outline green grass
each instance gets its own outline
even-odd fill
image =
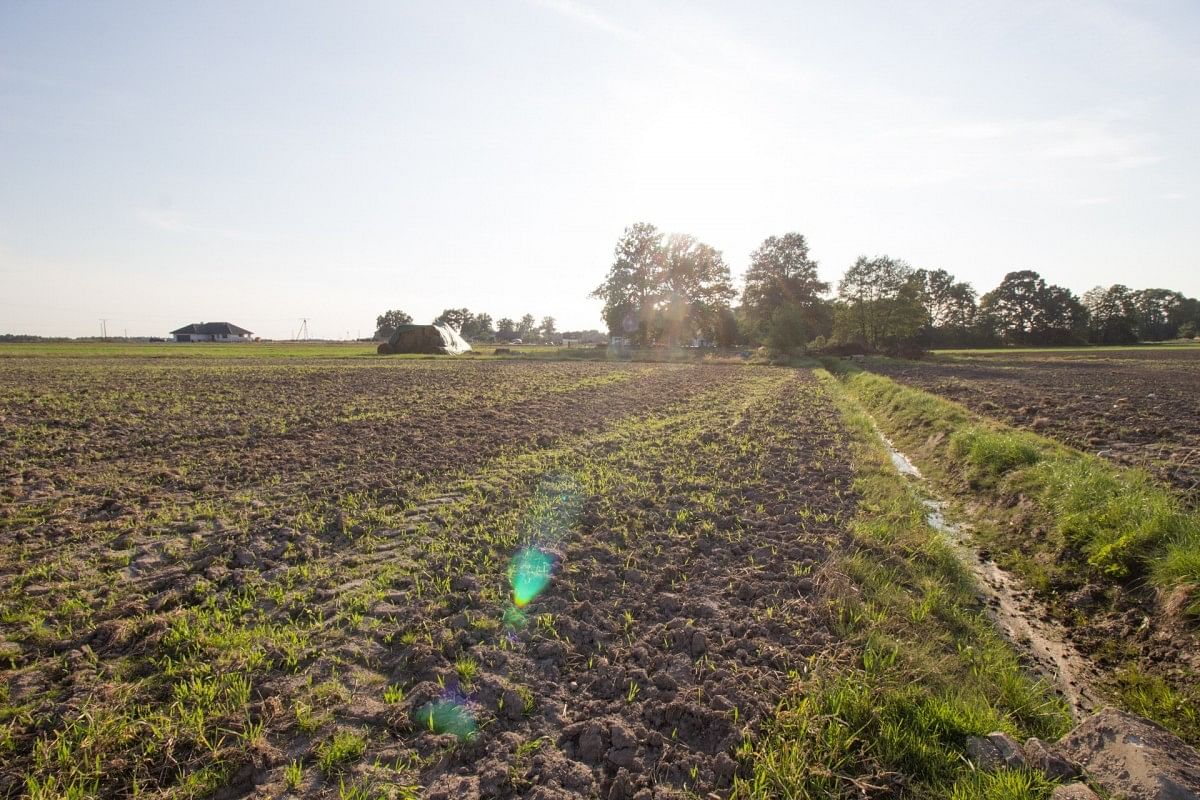
[[[1200,616],[1200,515],[1184,508],[1177,497],[1141,471],[1121,468],[1043,437],[974,416],[961,405],[841,364],[842,386],[868,410],[882,427],[937,485],[971,506],[983,502],[986,512],[974,514],[974,533],[1002,566],[1017,573],[1052,604],[1083,583],[1094,583],[1114,589],[1109,594],[1144,591],[1147,584],[1157,588],[1159,601],[1170,599],[1194,623]],[[1186,674],[1168,679],[1141,670],[1134,652],[1122,650],[1120,641],[1112,640],[1109,655],[1123,666],[1102,688],[1123,707],[1161,723],[1191,743],[1200,742],[1200,720],[1192,709],[1200,707],[1200,690]],[[1090,623],[1076,612],[1076,623]]]
[[[1026,435],[1013,431],[996,431],[978,426],[971,426],[955,431],[951,437],[949,452],[964,464],[971,479],[977,483],[986,482],[993,484],[1012,470],[1037,463],[1042,457],[1041,448]]]
[[[1040,560],[1045,574],[1035,574],[1037,559],[1012,559],[1007,565],[1022,570],[1029,581],[1077,585],[1081,579],[1117,582],[1146,576],[1165,593],[1200,583],[1200,514],[1186,510],[1177,496],[1140,471],[1121,468],[1043,437],[974,416],[960,405],[880,376],[840,365],[848,389],[922,468],[961,493],[981,492],[995,501],[1020,495],[1034,500],[1052,535],[1022,544],[1048,556]],[[1194,592],[1186,607],[1191,615],[1200,617],[1200,595]]]
[[[824,373],[826,385],[836,399],[853,434],[854,489],[860,494],[860,513],[852,524],[853,546],[825,569],[826,598],[838,632],[851,645],[845,652],[821,658],[782,702],[759,743],[744,745],[741,753],[752,773],[734,785],[734,798],[818,798],[859,796],[862,787],[883,785],[903,774],[914,796],[973,798],[1004,797],[1038,800],[1049,796],[1053,785],[1026,772],[975,773],[964,758],[965,737],[1001,730],[1017,736],[1036,735],[1053,740],[1066,731],[1070,721],[1064,705],[1024,672],[1015,654],[998,635],[977,602],[969,574],[943,538],[926,524],[923,503],[891,466],[867,417],[843,389]]]
[[[1200,580],[1200,515],[1186,511],[1175,496],[1152,481],[1149,476],[1139,471],[1114,469],[1088,457],[1074,458],[1053,458],[1021,472],[1012,481],[1041,499],[1044,506],[1053,510],[1057,533],[1071,546],[1082,552],[1092,568],[1110,579],[1123,579],[1151,574],[1154,583],[1166,589]]]
[[[339,730],[330,738],[321,743],[316,750],[317,764],[321,772],[327,776],[336,774],[346,769],[351,762],[361,759],[366,752],[366,739],[358,732],[346,730]]]

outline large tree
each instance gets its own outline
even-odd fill
[[[521,317],[516,327],[516,337],[525,340],[530,339],[537,330],[536,321],[535,317],[531,314],[527,313]]]
[[[972,326],[977,309],[975,291],[968,283],[956,281],[954,276],[945,270],[930,270],[918,269],[916,275],[927,317],[927,327],[932,331],[940,329],[964,329]]]
[[[464,324],[460,332],[464,337],[470,340],[488,340],[493,338],[495,334],[491,315],[484,313],[479,313],[471,316],[469,320]]]
[[[922,301],[920,277],[913,268],[901,260],[881,256],[873,259],[860,257],[839,282],[837,316],[835,322],[835,335],[841,340],[857,340],[873,350],[916,338],[928,317]]]
[[[540,330],[541,335],[544,339],[551,340],[557,335],[556,324],[556,319],[552,316],[546,316],[541,319]]]
[[[657,334],[665,337],[668,343],[677,343],[699,334],[704,338],[711,340],[716,338],[722,311],[729,307],[729,302],[735,295],[728,266],[724,261],[721,252],[687,234],[673,234],[668,237],[663,249],[661,279],[656,307],[656,322]]]
[[[502,318],[497,321],[495,338],[500,341],[510,341],[517,338],[514,321],[510,318]]]
[[[648,320],[652,319],[660,289],[662,265],[662,234],[653,224],[637,223],[625,230],[614,251],[614,261],[603,283],[590,294],[604,301],[602,313],[611,335],[630,336],[643,345],[650,336]]]
[[[723,310],[734,295],[729,270],[720,252],[688,235],[678,234],[666,238],[653,224],[637,223],[626,230],[616,246],[613,263],[604,282],[593,291],[592,296],[604,300],[603,314],[611,335],[628,336],[640,344],[647,344],[663,338],[676,341],[699,333],[707,337],[715,337]]]
[[[412,323],[412,317],[404,311],[398,309],[394,309],[377,316],[375,338],[380,339],[388,339],[396,331],[398,327]]]
[[[821,296],[829,291],[829,284],[820,280],[817,273],[818,263],[810,258],[807,242],[802,234],[793,232],[778,236],[770,236],[752,253],[750,264],[746,272],[742,300],[745,317],[754,334],[759,338],[766,337],[777,310],[785,306],[797,309],[809,335],[827,335],[828,314]]]
[[[1157,288],[1136,291],[1132,294],[1136,313],[1136,332],[1140,341],[1160,341],[1175,338],[1178,334],[1180,326],[1196,316],[1197,301],[1186,297],[1178,291]]]
[[[1086,329],[1087,311],[1069,290],[1062,287],[1047,284],[1037,272],[1029,270],[1008,273],[998,287],[980,298],[980,311],[1000,335],[1013,343],[1031,345],[1068,343]]]
[[[1092,343],[1103,344],[1127,344],[1137,340],[1138,311],[1135,294],[1124,285],[1115,284],[1107,288],[1098,286],[1084,293],[1082,302],[1089,315],[1089,339]]]

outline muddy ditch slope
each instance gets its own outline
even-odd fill
[[[926,390],[964,404],[975,412],[1052,437],[1084,451],[1098,454],[1123,465],[1145,468],[1163,482],[1181,491],[1193,506],[1200,502],[1200,406],[1194,401],[1200,388],[1200,347],[1175,350],[1096,351],[1092,354],[1002,354],[916,362],[870,360],[866,368],[918,388]]]
[[[377,367],[293,364],[133,365],[24,361],[0,366],[0,422],[4,460],[0,498],[0,795],[202,796],[651,797],[723,791],[739,768],[737,752],[808,657],[838,645],[815,598],[823,564],[855,506],[838,414],[810,376],[789,371],[737,367],[430,363]],[[543,586],[518,588],[521,565],[537,557]]]

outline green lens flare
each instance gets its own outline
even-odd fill
[[[528,618],[524,613],[515,607],[511,606],[505,610],[503,617],[503,625],[511,631],[523,630],[528,626]]]
[[[449,733],[461,740],[467,740],[475,735],[476,730],[474,716],[464,705],[452,700],[439,700],[424,704],[416,713],[416,723],[433,733],[442,734]]]
[[[526,606],[542,592],[549,583],[553,559],[547,554],[533,547],[528,547],[519,551],[514,557],[509,572],[515,606],[519,608]]]

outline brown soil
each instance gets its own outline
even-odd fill
[[[190,791],[191,780],[224,797],[284,795],[286,765],[301,765],[300,795],[337,796],[341,786],[426,787],[427,797],[634,797],[699,795],[727,788],[737,767],[734,750],[772,709],[792,670],[803,671],[807,657],[837,644],[814,601],[822,565],[855,507],[843,433],[831,404],[808,374],[742,367],[412,362],[386,365],[105,363],[27,360],[0,365],[0,676],[5,751],[0,796],[21,794],[30,778],[58,788],[95,778],[99,795]],[[556,557],[552,585],[513,622],[506,573],[512,552],[532,540]],[[178,722],[192,709],[188,685],[245,675],[251,686],[247,704],[215,711],[204,737]],[[425,729],[418,713],[427,703],[451,696],[474,718],[477,735],[464,740]],[[323,746],[340,730],[365,737],[366,752],[328,773],[317,768]],[[403,689],[403,699],[383,700],[387,686]]]

